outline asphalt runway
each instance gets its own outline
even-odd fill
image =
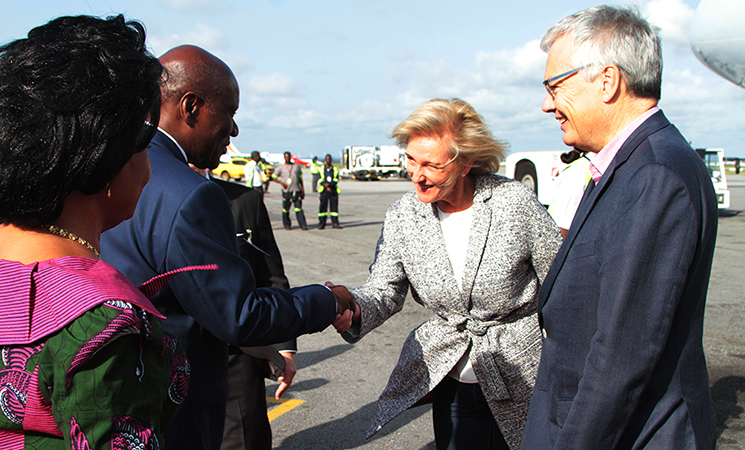
[[[355,345],[346,344],[331,326],[323,332],[299,337],[298,374],[285,398],[291,402],[269,405],[273,417],[274,448],[283,450],[342,449],[434,449],[430,406],[418,407],[404,412],[370,439],[365,439],[377,398],[385,386],[407,335],[430,316],[429,312],[409,298],[402,311]],[[304,207],[310,230],[304,232],[298,228],[293,213],[293,230],[285,231],[281,221],[281,202],[279,184],[272,184],[265,198],[288,277],[292,286],[328,281],[353,287],[365,282],[387,206],[413,187],[410,182],[401,180],[384,180],[376,182],[341,180],[340,219],[343,229],[317,230],[318,197],[309,188]],[[745,175],[728,176],[731,193],[731,208],[720,214],[718,237],[707,304],[704,341],[717,417],[718,444],[721,450],[745,449],[745,342],[743,298],[745,255]],[[267,396],[272,397],[277,383],[267,384]]]

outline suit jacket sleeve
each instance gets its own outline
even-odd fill
[[[628,195],[618,205],[614,217],[607,217],[609,234],[604,237],[602,252],[589,269],[590,275],[578,274],[573,282],[584,283],[584,276],[598,277],[587,286],[597,286],[598,292],[587,292],[599,298],[597,315],[598,327],[591,341],[589,353],[585,361],[566,362],[570,364],[584,364],[584,370],[555,449],[585,449],[612,448],[629,422],[632,414],[668,341],[671,327],[695,252],[701,225],[695,202],[679,174],[660,164],[647,164],[641,166],[630,178],[625,188]]]
[[[336,303],[333,294],[324,286],[314,285],[284,291],[271,288],[258,288],[249,264],[237,254],[234,224],[223,192],[215,183],[205,182],[196,187],[180,206],[168,235],[165,253],[167,270],[190,265],[218,263],[218,271],[192,271],[169,284],[184,311],[221,340],[238,346],[270,344],[285,341],[303,333],[321,331],[335,319]]]

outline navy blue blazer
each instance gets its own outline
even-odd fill
[[[648,119],[628,138],[596,186],[589,186],[568,233],[540,290],[539,319],[544,334],[542,355],[521,449],[526,450],[567,449],[575,450],[622,449],[713,449],[715,442],[715,423],[702,342],[705,303],[718,223],[718,208],[707,167],[660,110]]]
[[[315,285],[283,291],[275,288],[257,288],[251,267],[238,253],[234,223],[228,199],[222,188],[189,168],[175,143],[159,130],[149,148],[152,176],[142,193],[134,217],[101,235],[102,257],[138,285],[156,275],[185,266],[216,263],[220,267],[215,271],[195,271],[179,274],[152,298],[152,303],[168,318],[162,322],[162,328],[178,336],[188,356],[191,366],[191,379],[188,396],[176,419],[166,430],[166,439],[182,426],[184,435],[192,431],[194,421],[182,417],[191,411],[212,407],[217,414],[222,410],[222,416],[212,425],[203,431],[212,448],[219,447],[228,391],[227,367],[228,357],[228,343],[240,346],[257,346],[286,341],[304,333],[321,331],[334,321],[336,313],[336,302],[333,294],[325,286]],[[192,443],[194,449],[200,444]]]

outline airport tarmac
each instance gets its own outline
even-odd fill
[[[369,440],[365,439],[377,398],[385,386],[407,335],[430,316],[429,312],[409,298],[402,311],[355,345],[346,344],[331,326],[323,332],[299,337],[298,373],[282,404],[270,404],[275,449],[287,450],[338,449],[434,449],[430,406],[417,407],[401,414]],[[387,206],[413,187],[409,181],[385,180],[374,182],[341,180],[340,219],[343,229],[317,230],[318,197],[308,189],[304,208],[310,230],[300,230],[292,213],[293,230],[285,231],[281,221],[281,201],[279,184],[272,184],[265,198],[278,244],[282,252],[286,273],[292,286],[328,281],[353,287],[365,282]],[[728,176],[732,198],[730,209],[720,214],[718,237],[706,311],[704,340],[716,413],[720,450],[745,449],[745,346],[743,286],[743,268],[745,261],[745,175]],[[272,397],[277,384],[270,381],[267,386],[267,396]]]

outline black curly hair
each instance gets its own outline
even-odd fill
[[[30,31],[27,38],[16,40],[0,47],[0,222],[33,227],[51,223],[60,216],[65,196],[76,190],[88,195],[100,192],[121,170],[133,154],[146,148],[155,133],[160,113],[160,85],[163,69],[159,61],[145,48],[145,30],[142,24],[119,15],[104,19],[90,16],[74,16],[60,17]]]

